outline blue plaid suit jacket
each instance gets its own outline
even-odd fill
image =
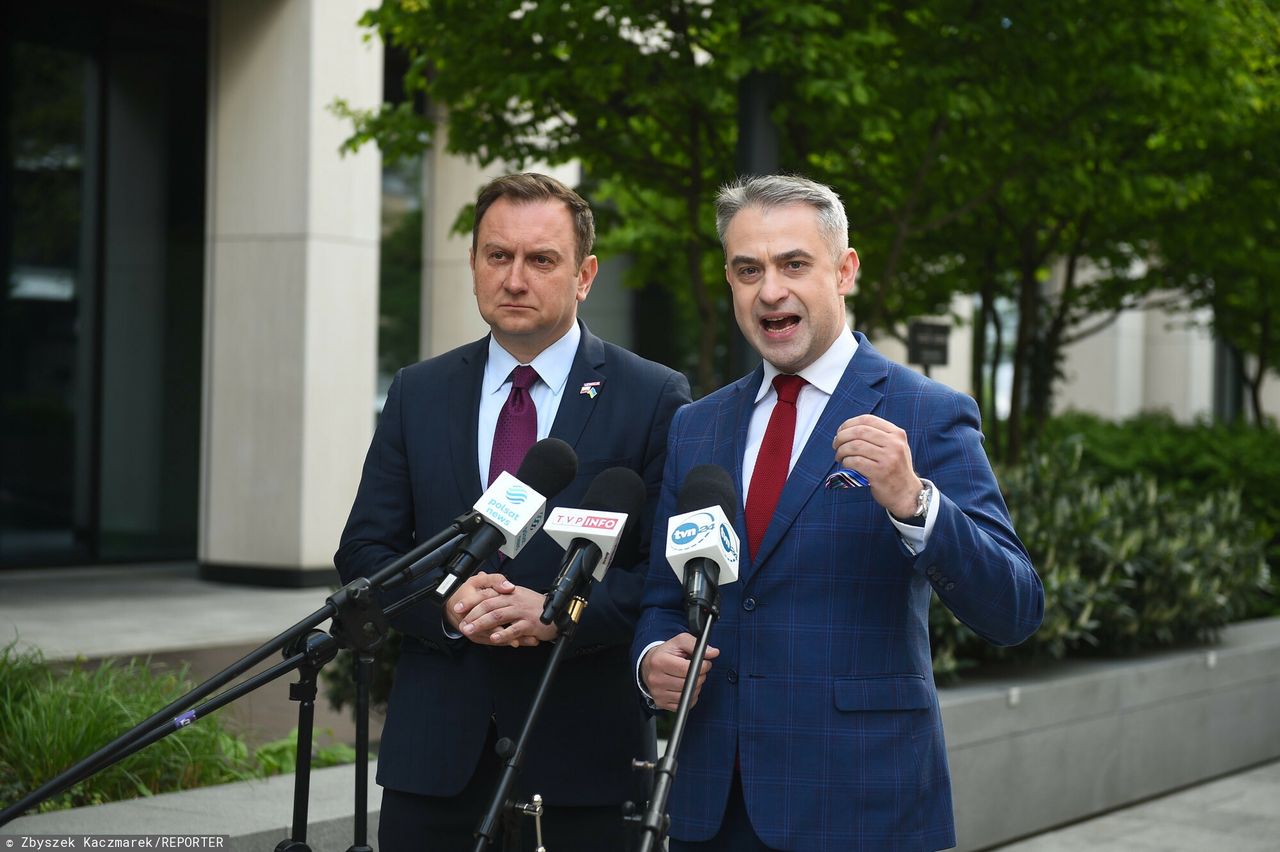
[[[764,842],[783,850],[938,849],[955,845],[948,766],[928,640],[928,610],[931,590],[965,623],[993,644],[1017,644],[1034,632],[1043,614],[1043,588],[1013,527],[981,444],[978,410],[972,399],[887,360],[859,334],[859,347],[784,486],[777,509],[754,560],[743,550],[740,581],[722,587],[722,612],[710,640],[720,651],[691,715],[669,806],[673,837],[694,841],[712,838],[721,822],[737,754],[751,823]],[[864,412],[878,415],[907,431],[916,471],[941,491],[941,508],[926,549],[917,557],[910,553],[868,488],[825,489],[824,478],[838,468],[831,445],[838,426]],[[665,552],[666,519],[674,514],[678,490],[692,466],[714,462],[732,473],[740,495],[747,428],[763,373],[761,369],[678,412],[671,429],[663,487],[654,526],[653,552]],[[647,645],[686,631],[680,583],[664,560],[653,559],[633,650],[633,662]],[[735,526],[746,541],[741,504]]]

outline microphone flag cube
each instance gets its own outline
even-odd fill
[[[563,549],[568,550],[574,538],[593,542],[600,550],[602,555],[592,574],[593,579],[597,582],[601,581],[615,554],[627,522],[628,514],[601,510],[560,507],[551,510],[543,528]]]
[[[492,483],[473,508],[502,533],[505,540],[499,551],[510,558],[515,557],[542,525],[546,514],[546,498],[505,470]]]
[[[736,581],[739,571],[740,541],[731,523],[720,506],[714,506],[673,516],[669,519],[666,552],[666,557],[677,577],[683,579],[683,567],[692,559],[705,558],[715,562],[720,568],[719,584]]]

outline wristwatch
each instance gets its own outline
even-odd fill
[[[922,487],[917,496],[916,507],[914,511],[909,517],[898,519],[901,523],[917,526],[924,526],[927,512],[932,498],[933,487],[928,481],[922,481]]]

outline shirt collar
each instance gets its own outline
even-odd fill
[[[829,396],[833,394],[856,351],[859,344],[846,324],[839,336],[823,354],[798,374],[810,384]],[[781,372],[767,360],[763,362],[764,377],[755,399],[757,404],[772,390],[772,381]]]
[[[576,321],[562,337],[539,353],[529,365],[533,367],[542,381],[556,394],[561,393],[571,370],[581,338],[580,327]],[[520,363],[490,335],[487,358],[482,386],[482,396],[499,391],[509,380],[511,372]]]

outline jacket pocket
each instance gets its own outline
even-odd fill
[[[932,692],[924,677],[917,674],[886,675],[837,679],[834,683],[834,698],[836,709],[843,711],[883,711],[928,709],[932,704]]]

